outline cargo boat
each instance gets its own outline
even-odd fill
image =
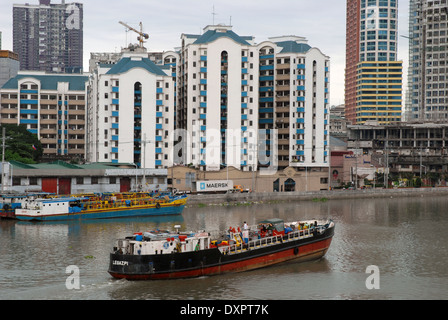
[[[15,217],[15,212],[16,208],[20,208],[22,206],[22,202],[26,199],[26,195],[2,195],[4,194],[0,195],[0,218],[5,219],[14,219]]]
[[[52,195],[48,193],[28,193],[26,194],[0,194],[0,219],[16,219],[15,213],[16,209],[20,208],[26,204],[27,202],[32,201],[38,198],[44,198]]]
[[[330,220],[316,220],[289,222],[285,223],[280,219],[269,219],[260,222],[257,226],[251,227],[249,231],[240,232],[240,229],[231,228],[222,236],[212,237],[210,233],[202,231],[194,233],[188,232],[150,232],[138,233],[117,241],[110,255],[109,272],[112,277],[120,279],[137,280],[187,278],[252,270],[288,261],[307,261],[323,257],[329,248],[334,232],[334,222]]]
[[[118,194],[60,197],[36,199],[15,210],[15,216],[17,220],[34,221],[53,221],[76,220],[99,219],[130,217],[139,217],[181,214],[186,204],[187,200],[187,196],[173,196],[155,197],[142,193],[129,194]]]

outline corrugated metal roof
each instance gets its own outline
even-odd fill
[[[32,165],[34,169],[79,169],[83,169],[77,165],[67,163],[63,161],[53,161],[55,162],[46,163],[34,164]]]
[[[82,169],[113,169],[117,168],[117,166],[116,164],[104,163],[89,163],[91,164],[76,165]],[[135,168],[134,165],[125,164],[127,165],[131,168]],[[125,165],[124,163],[123,165]]]
[[[33,165],[29,165],[24,163],[12,160],[10,160],[9,163],[14,167],[24,169],[34,169]]]
[[[102,169],[100,170],[111,169],[120,169],[120,167],[124,167],[135,168],[135,164],[123,163],[119,164],[111,163],[101,163],[79,164],[71,164],[60,160],[52,162],[47,163],[31,164],[26,164],[16,161],[9,161],[12,165],[14,167],[21,169],[32,169],[55,170],[59,170],[63,169],[64,170],[68,169],[79,170],[95,170]]]

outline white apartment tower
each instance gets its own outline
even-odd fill
[[[177,121],[178,129],[184,129],[188,137],[185,139],[183,161],[200,167],[205,170],[219,170],[222,165],[227,165],[244,170],[247,166],[256,167],[256,158],[254,152],[249,155],[256,139],[257,120],[258,71],[256,67],[258,64],[256,48],[252,43],[253,37],[241,37],[234,33],[229,26],[219,25],[204,27],[204,33],[200,35],[181,34],[182,45],[180,55],[181,62],[178,66],[178,92]]]
[[[303,169],[309,167],[329,167],[329,70],[330,64],[329,57],[323,54],[319,49],[310,47],[305,38],[296,36],[282,36],[272,38],[257,45],[257,49],[259,57],[259,102],[258,106],[259,122],[259,128],[267,131],[268,136],[267,142],[266,155],[274,154],[277,161],[276,165],[280,170],[289,166]]]
[[[226,166],[232,166],[243,171],[257,170],[258,167],[274,167],[283,169],[289,166],[299,167],[328,167],[329,137],[329,58],[318,49],[309,47],[305,38],[294,36],[275,37],[256,45],[253,37],[242,37],[233,32],[231,26],[215,25],[206,27],[202,35],[183,34],[177,73],[177,96],[176,119],[177,129],[185,129],[182,146],[175,150],[182,149],[180,161],[199,167],[203,170],[218,170]]]
[[[144,48],[135,48],[132,50],[124,49],[120,60],[114,64],[103,64],[99,63],[90,78],[90,96],[88,134],[88,153],[90,157],[87,161],[96,162],[133,163],[140,168],[168,168],[172,163],[171,153],[172,147],[169,137],[174,130],[174,93],[175,87],[172,77],[148,58],[148,54]]]

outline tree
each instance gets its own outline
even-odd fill
[[[9,161],[13,160],[29,164],[36,163],[40,160],[43,154],[43,149],[41,144],[36,135],[28,131],[24,126],[8,124],[4,124],[0,126],[0,132],[3,132],[3,128],[5,128],[6,141],[5,144],[6,145],[5,152],[5,161]]]
[[[417,177],[415,181],[415,186],[416,188],[420,188],[422,185],[422,179],[419,177]]]

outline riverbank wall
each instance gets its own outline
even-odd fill
[[[311,192],[291,192],[249,193],[210,194],[205,194],[189,195],[189,199],[187,205],[189,207],[201,207],[209,205],[236,205],[245,203],[247,204],[287,202],[302,201],[322,201],[348,199],[373,198],[415,197],[444,196],[448,195],[448,187],[439,187],[435,188],[407,188],[385,189],[340,190],[321,191]]]

